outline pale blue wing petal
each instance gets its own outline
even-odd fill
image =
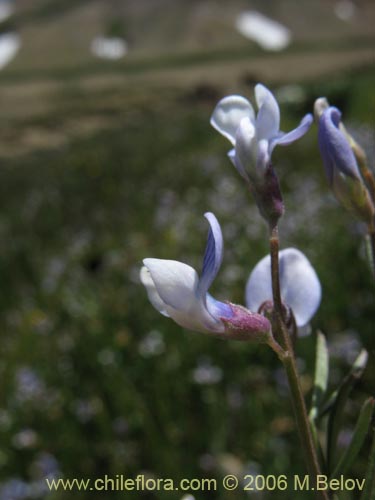
[[[242,119],[246,117],[253,121],[255,120],[255,116],[253,108],[250,102],[242,96],[234,95],[226,97],[219,101],[211,117],[210,124],[234,145],[235,143],[235,138],[237,129]]]
[[[204,257],[201,277],[199,281],[198,292],[201,297],[205,299],[208,290],[217,274],[222,262],[223,256],[223,239],[221,229],[218,221],[213,213],[208,212],[204,214],[210,225],[209,229]]]
[[[319,307],[321,299],[321,286],[317,275],[314,269],[304,254],[295,248],[289,248],[281,251],[279,255],[280,269],[280,279],[281,295],[283,302],[291,308],[294,314],[298,328],[308,323]]]
[[[297,127],[288,133],[282,133],[277,137],[272,140],[270,148],[271,152],[275,146],[278,145],[286,146],[294,142],[306,134],[310,127],[313,121],[313,116],[310,114],[306,114]]]
[[[280,125],[280,112],[278,104],[274,96],[266,87],[261,84],[257,84],[255,87],[255,95],[257,104],[259,109],[256,120],[257,140],[265,139],[269,140],[270,139],[278,134]]]
[[[272,288],[271,277],[270,256],[268,255],[259,261],[249,276],[246,287],[246,306],[253,312],[257,312],[263,303],[268,300],[272,300]]]

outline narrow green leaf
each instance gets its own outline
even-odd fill
[[[367,350],[362,350],[354,362],[348,375],[344,379],[337,390],[333,394],[329,400],[330,408],[325,408],[322,413],[330,412],[328,423],[327,448],[327,463],[330,471],[332,470],[335,459],[335,452],[337,440],[341,425],[343,416],[343,411],[349,395],[355,383],[361,376],[366,366],[368,355]]]
[[[326,463],[325,458],[318,434],[318,430],[316,426],[315,421],[310,418],[310,424],[312,436],[315,447],[317,454],[319,463],[322,471],[326,471]]]
[[[327,414],[332,408],[337,398],[338,393],[340,389],[348,380],[349,378],[353,383],[360,378],[366,366],[368,355],[367,350],[362,350],[359,355],[356,359],[348,375],[338,387],[330,396],[322,408],[319,413],[319,418],[321,418]]]
[[[368,462],[365,479],[365,488],[361,496],[361,500],[375,500],[375,427],[372,430],[372,444],[369,457]]]
[[[311,420],[315,420],[318,414],[318,410],[327,389],[329,369],[329,359],[327,345],[325,337],[319,330],[317,336],[316,350],[315,367],[314,384],[312,393],[310,415],[309,414]]]
[[[370,234],[367,234],[366,237],[365,241],[366,245],[366,254],[368,261],[369,266],[372,274],[375,275],[375,257],[372,249],[372,245],[371,238]]]
[[[375,399],[370,396],[363,405],[355,427],[351,441],[338,463],[331,477],[337,477],[341,474],[345,474],[356,458],[362,446],[368,432],[374,408]]]

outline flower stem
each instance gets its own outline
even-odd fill
[[[270,240],[271,267],[272,287],[274,307],[276,312],[283,318],[283,309],[282,305],[280,289],[279,272],[279,246],[278,229],[276,225],[271,231]]]
[[[276,330],[275,333],[281,344],[284,351],[284,356],[279,358],[282,360],[286,372],[289,384],[296,422],[302,446],[304,451],[306,463],[311,480],[311,484],[316,484],[317,477],[321,472],[313,439],[304,399],[301,387],[293,348],[289,333],[284,321],[284,310],[281,299],[280,287],[279,264],[279,246],[278,229],[275,227],[271,229],[270,240],[271,269],[274,310],[273,326]],[[328,500],[328,493],[324,491],[316,491],[317,498]]]

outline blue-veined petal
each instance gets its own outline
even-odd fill
[[[219,101],[211,117],[210,124],[229,140],[235,146],[235,138],[237,129],[239,126],[242,119],[247,117],[254,122],[255,116],[253,108],[250,102],[242,96],[236,95],[232,95],[226,97]]]
[[[341,173],[351,177],[360,179],[360,175],[355,157],[346,137],[339,128],[341,113],[336,107],[328,107],[321,115],[319,121],[318,143],[329,180],[332,181],[332,168],[336,167]]]
[[[280,282],[281,298],[284,303],[292,309],[298,327],[302,327],[308,323],[315,313],[321,301],[321,286],[315,271],[308,260],[303,253],[296,249],[292,248],[288,248],[279,252]],[[264,302],[272,299],[271,268],[270,256],[268,255],[261,260],[255,267],[250,276],[246,288],[246,299],[247,307],[256,312]]]
[[[297,127],[288,133],[280,133],[278,137],[276,137],[271,141],[270,148],[270,153],[276,145],[280,145],[285,146],[290,144],[301,138],[302,136],[306,134],[310,127],[313,121],[313,117],[312,114],[306,114]]]
[[[200,296],[205,298],[208,290],[216,276],[222,262],[223,256],[223,239],[221,229],[218,221],[213,213],[208,212],[204,214],[210,225],[208,233],[207,242],[203,262],[202,272],[198,287],[198,292]]]
[[[278,104],[274,96],[266,87],[261,84],[257,84],[255,87],[255,97],[259,109],[256,120],[257,140],[266,139],[270,139],[278,134],[280,123],[280,112]]]

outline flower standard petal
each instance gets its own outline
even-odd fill
[[[278,104],[272,93],[262,84],[257,84],[255,87],[255,97],[259,109],[256,120],[257,136],[258,140],[265,139],[270,139],[278,134],[280,123],[280,112]]]
[[[261,305],[266,301],[272,300],[271,264],[271,260],[269,254],[259,261],[252,271],[247,282],[246,289],[246,307],[252,311],[258,311]]]
[[[280,252],[280,277],[281,295],[282,299],[293,311],[296,321],[297,326],[301,327],[307,324],[316,312],[321,301],[321,287],[320,282],[314,269],[304,254],[295,248],[289,248]]]
[[[292,248],[288,248],[279,252],[280,282],[280,288],[282,301],[292,309],[298,327],[302,327],[308,323],[315,313],[321,301],[321,286],[315,271],[308,260],[303,253],[296,249]],[[251,273],[246,286],[246,303],[248,308],[256,312],[265,301],[272,301],[271,264],[270,256],[268,255],[259,262]]]
[[[223,238],[221,228],[217,219],[213,213],[209,212],[204,214],[210,225],[207,240],[202,269],[202,274],[197,287],[197,295],[213,318],[232,317],[232,309],[228,304],[218,301],[208,294],[208,290],[215,278],[221,266],[223,257]]]
[[[204,298],[205,298],[209,288],[216,276],[221,265],[223,257],[223,239],[221,229],[218,221],[213,213],[209,212],[204,214],[209,223],[209,228],[206,247],[203,260],[202,272],[198,287],[198,293]]]
[[[242,96],[236,95],[231,95],[220,100],[213,112],[210,122],[212,126],[224,136],[235,146],[235,138],[237,129],[242,119],[247,117],[252,121],[256,120],[253,108],[250,102]]]

